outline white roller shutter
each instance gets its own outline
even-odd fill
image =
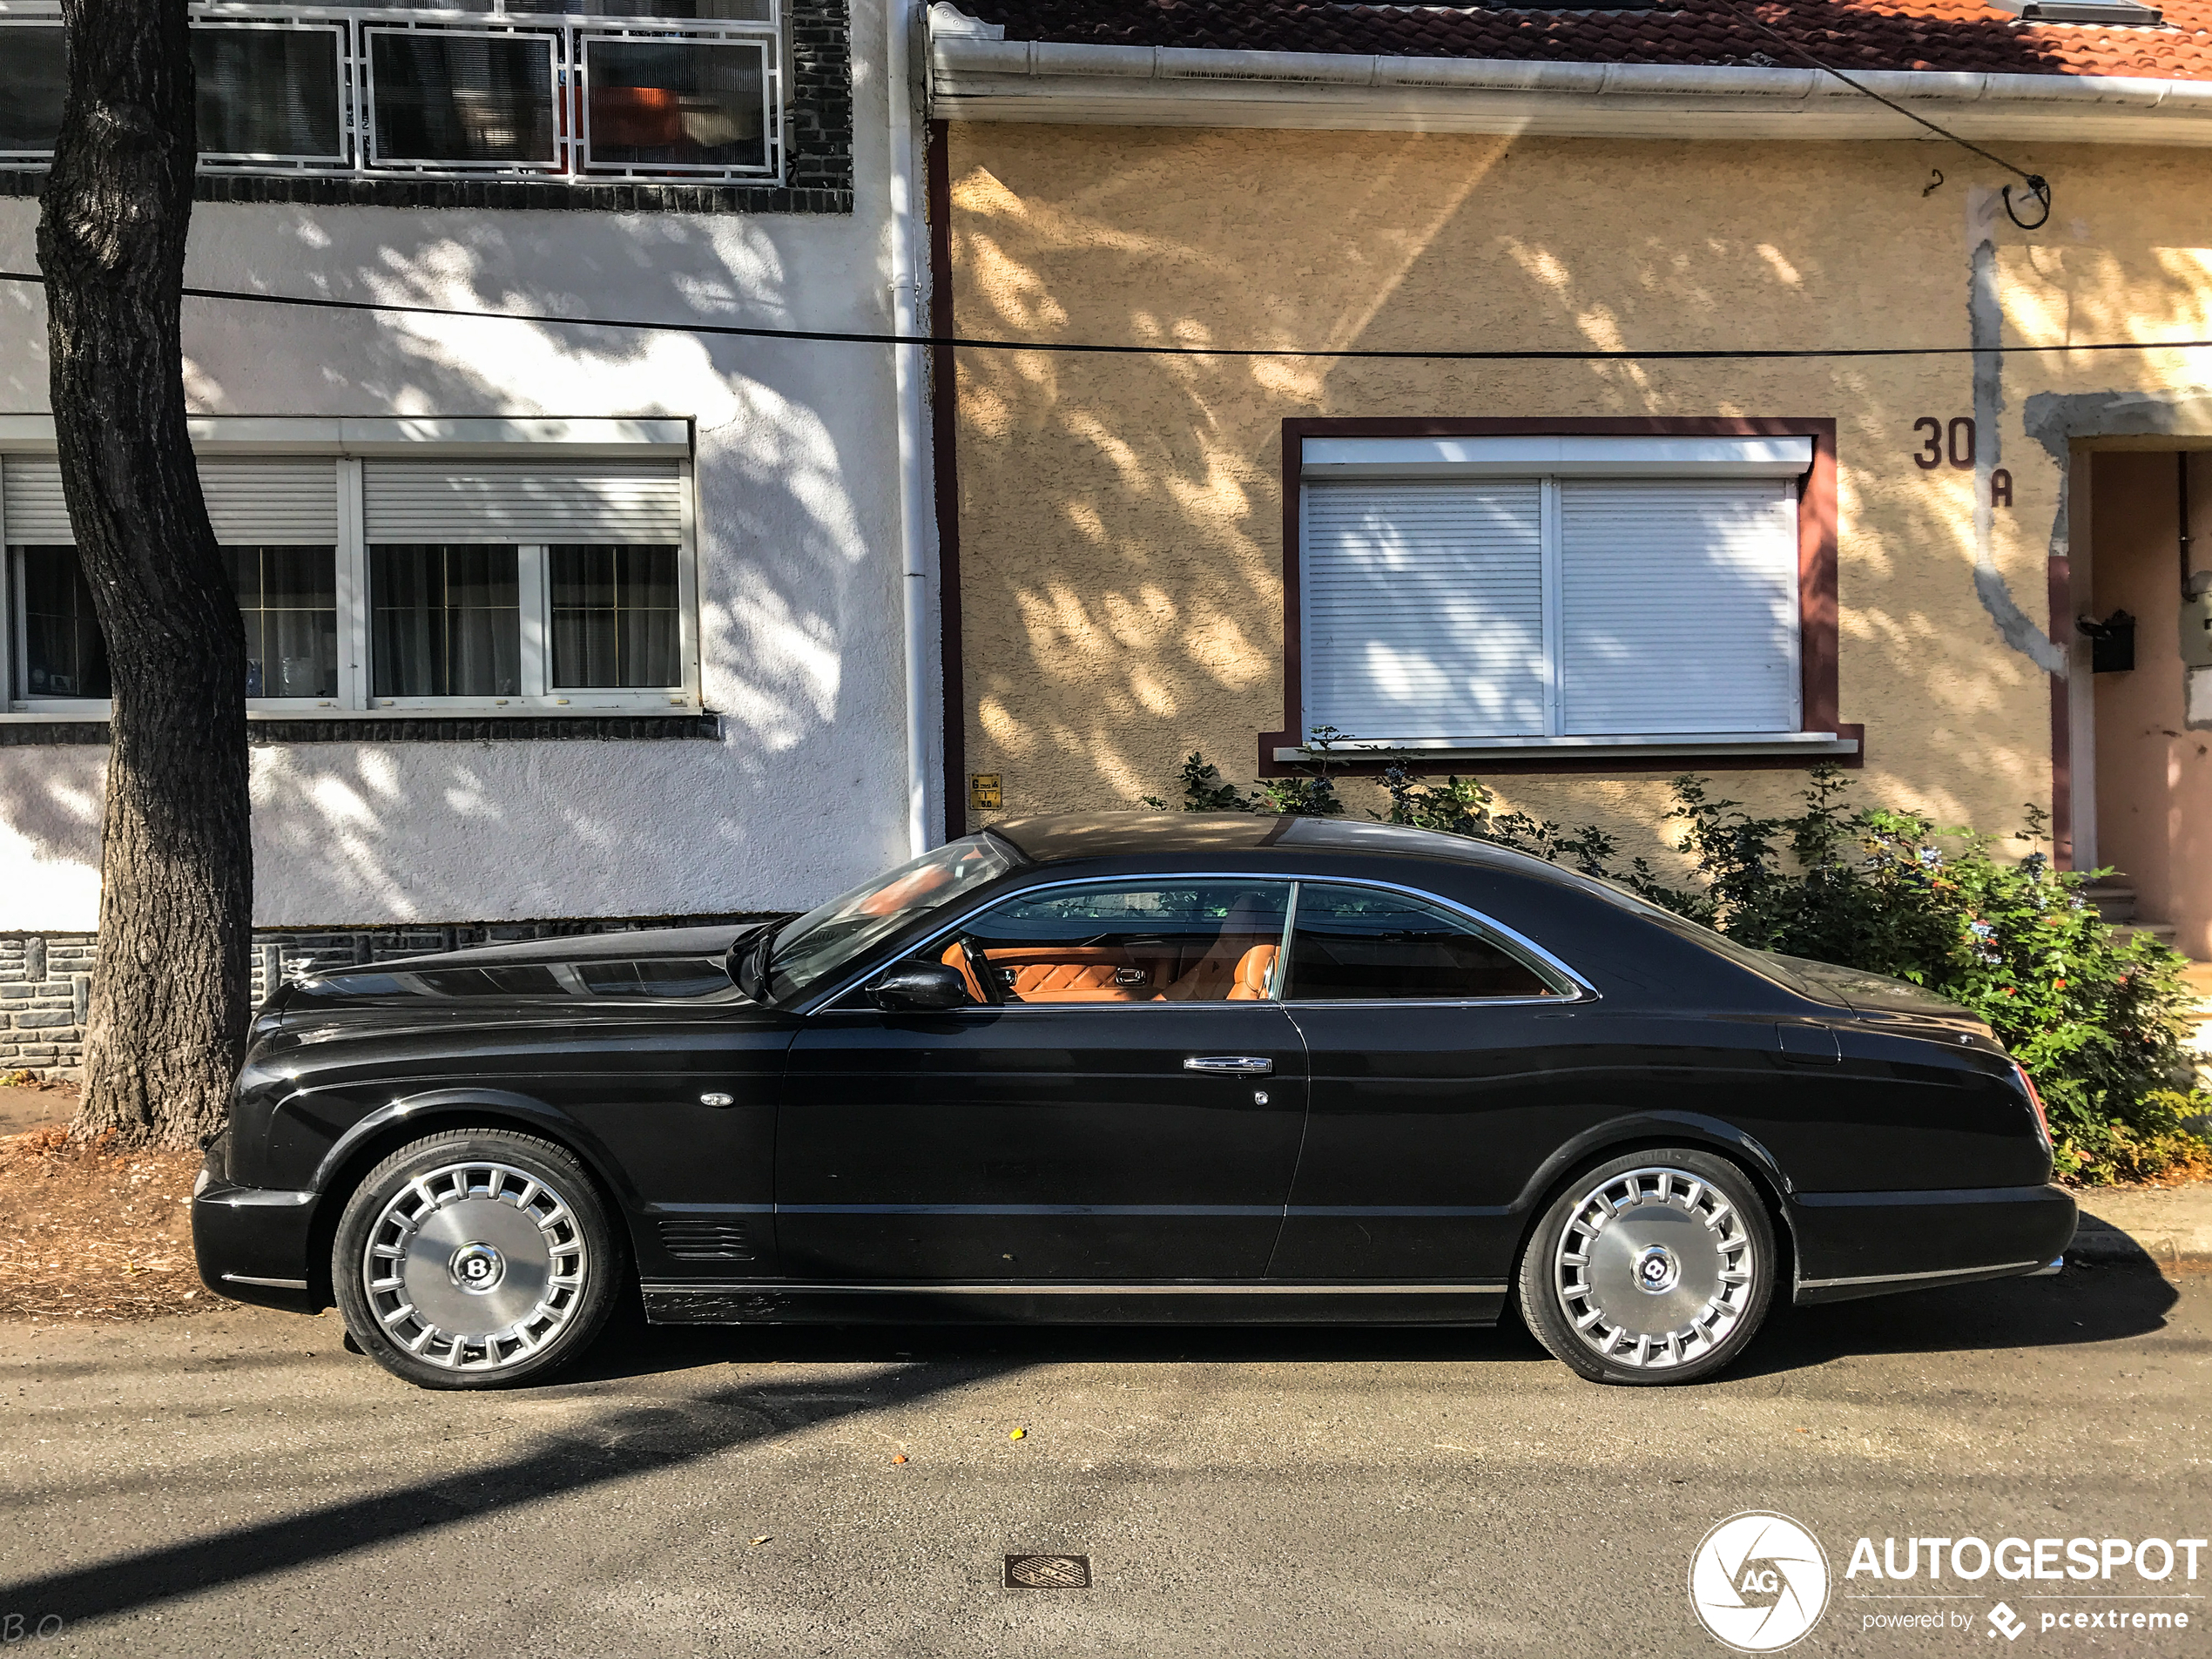
[[[1798,724],[1798,610],[1797,529],[1792,483],[1774,478],[1566,482],[1561,483],[1563,718],[1568,735],[1795,731]]]
[[[1393,741],[1542,734],[1546,726],[1541,487],[1537,480],[1485,479],[1467,482],[1372,481],[1312,482],[1305,492],[1302,656],[1306,724],[1332,725],[1359,738]]]
[[[198,463],[205,500],[219,544],[335,544],[339,536],[337,465],[329,458],[205,458]],[[12,544],[73,544],[74,537],[66,510],[58,462],[51,457],[10,455],[0,458],[0,499],[4,499],[6,543]]]
[[[10,455],[0,457],[0,506],[5,513],[4,541],[10,544],[74,544],[57,461],[52,457]]]
[[[365,536],[371,543],[530,543],[572,542],[671,545],[680,541],[682,527],[681,475],[675,460],[615,460],[546,462],[369,461],[364,463]]]
[[[326,458],[251,458],[209,457],[197,462],[203,494],[218,543],[227,545],[287,544],[334,545],[339,537],[338,470],[336,461]]]

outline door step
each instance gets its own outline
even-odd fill
[[[2103,920],[2109,923],[2121,924],[2134,921],[2137,896],[2134,885],[2122,877],[2097,883],[2082,889],[2081,895],[2097,909]]]

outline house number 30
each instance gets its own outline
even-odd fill
[[[1952,417],[1947,423],[1933,416],[1922,416],[1912,424],[1915,435],[1925,435],[1912,456],[1916,465],[1923,470],[1933,470],[1947,462],[1953,469],[1970,470],[1975,464],[1977,435],[1975,420],[1967,416]],[[2012,506],[2013,482],[2008,471],[1999,468],[1991,475],[1992,506]]]

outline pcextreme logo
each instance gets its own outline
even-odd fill
[[[1716,1640],[1741,1653],[1776,1653],[1796,1643],[1815,1627],[1827,1607],[1831,1577],[1824,1551],[1807,1529],[1787,1516],[1768,1512],[1745,1512],[1723,1521],[1708,1533],[1692,1556],[1689,1577],[1689,1599],[1700,1622]]]

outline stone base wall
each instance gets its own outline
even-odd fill
[[[96,934],[0,933],[0,1076],[22,1070],[37,1078],[76,1081],[80,1077],[91,975],[97,952]],[[256,1007],[285,981],[314,971],[358,966],[479,945],[651,927],[742,923],[745,915],[695,915],[348,928],[256,930],[252,954],[253,1000]]]

